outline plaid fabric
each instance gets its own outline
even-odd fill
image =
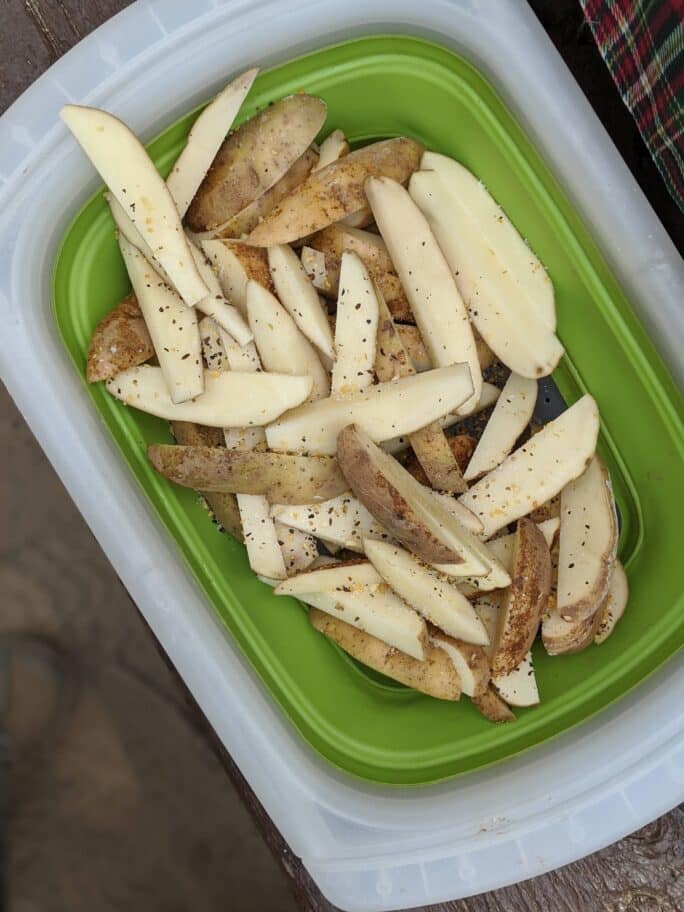
[[[580,0],[586,19],[623,100],[633,115],[643,138],[674,199],[684,211],[684,0]]]

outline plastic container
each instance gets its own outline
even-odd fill
[[[682,642],[676,599],[682,592],[675,537],[677,475],[682,463],[675,388],[574,211],[579,211],[671,367],[681,375],[682,328],[676,309],[682,285],[681,264],[674,249],[529,10],[517,3],[483,4],[376,2],[369,11],[354,1],[341,10],[324,0],[290,8],[279,2],[193,6],[167,1],[135,5],[106,24],[53,67],[1,120],[0,303],[8,331],[0,344],[1,375],[132,595],[267,810],[328,897],[348,909],[399,908],[474,893],[540,873],[607,844],[682,799],[682,682],[674,662],[595,720],[493,770],[481,769],[583,719],[640,680]],[[449,714],[405,691],[376,685],[311,635],[294,605],[276,608],[248,573],[240,550],[215,534],[191,496],[152,478],[141,455],[144,436],[161,439],[159,423],[123,412],[99,391],[87,391],[68,359],[56,325],[77,362],[92,322],[125,288],[101,202],[91,203],[69,233],[55,279],[56,323],[50,306],[50,273],[68,223],[98,182],[55,118],[65,99],[98,104],[118,113],[145,137],[168,125],[248,63],[286,61],[303,51],[372,30],[421,34],[463,54],[501,93],[571,200],[570,207],[537,155],[475,70],[414,42],[363,42],[276,69],[262,78],[252,101],[306,87],[324,93],[331,105],[330,123],[343,126],[354,139],[406,131],[464,159],[483,177],[549,265],[559,293],[560,329],[572,366],[557,377],[564,395],[572,398],[585,383],[598,397],[604,416],[604,448],[615,474],[624,524],[622,543],[638,605],[622,622],[643,625],[638,644],[634,628],[601,649],[611,669],[598,676],[596,650],[571,660],[555,681],[539,667],[549,706],[530,712],[508,730],[487,727],[464,706]],[[440,785],[400,791],[350,778],[311,752],[278,709],[243,656],[254,662],[273,696],[315,748],[349,771],[387,783],[426,782],[480,766],[480,771]],[[194,571],[236,639],[226,636],[159,519],[181,539]],[[179,125],[151,148],[168,165],[185,126]],[[466,130],[454,136],[433,123],[443,105]],[[413,727],[405,743],[395,737],[388,720],[400,714]],[[305,654],[298,662],[274,648],[285,635]],[[103,427],[97,408],[148,495],[137,485]],[[660,603],[652,624],[642,623],[654,591]],[[319,700],[311,684],[329,679],[332,693]],[[426,740],[447,726],[449,736],[429,745]],[[646,446],[656,438],[661,444],[656,457]],[[594,322],[587,340],[581,316]],[[167,88],[182,73],[177,94]],[[230,566],[230,587],[220,573]]]

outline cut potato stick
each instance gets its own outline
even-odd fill
[[[275,527],[278,542],[288,575],[298,574],[303,572],[311,566],[318,557],[318,551],[316,541],[314,537],[294,528],[286,526],[276,522]]]
[[[487,633],[472,606],[453,584],[401,547],[389,543],[365,539],[364,551],[382,579],[386,581],[398,595],[429,621],[449,635],[467,642],[481,645],[490,642]]]
[[[348,488],[334,456],[304,456],[270,452],[261,450],[241,451],[224,447],[187,447],[163,444],[150,444],[147,451],[148,457],[155,470],[176,484],[201,490],[263,495],[272,502],[286,504],[305,504],[325,501],[342,493]]]
[[[271,275],[278,297],[285,308],[290,314],[301,331],[321,352],[330,358],[334,358],[333,338],[327,316],[322,307],[318,295],[295,252],[288,245],[270,247],[268,251],[268,262]]]
[[[193,242],[189,241],[189,245],[198,270],[209,291],[208,295],[197,303],[196,307],[206,315],[211,317],[242,346],[247,345],[252,339],[252,334],[240,311],[226,300],[217,277],[203,252]]]
[[[313,626],[359,662],[411,688],[438,699],[457,701],[460,696],[460,684],[455,668],[444,652],[428,644],[425,650],[425,659],[421,661],[394,649],[367,633],[357,630],[340,619],[331,617],[315,609],[310,609],[309,619]]]
[[[429,627],[429,640],[431,644],[444,651],[454,666],[459,678],[462,693],[470,697],[477,697],[486,691],[490,678],[489,660],[483,647],[464,642],[449,636],[433,627]]]
[[[107,381],[107,390],[127,405],[171,421],[189,421],[215,427],[246,426],[263,426],[306,399],[310,393],[312,382],[310,377],[298,377],[267,373],[243,374],[230,372],[218,373],[204,371],[204,393],[196,399],[176,404],[171,400],[160,368],[142,365],[126,371]]]
[[[268,371],[289,374],[310,376],[313,383],[309,401],[326,398],[330,393],[330,381],[314,347],[302,333],[290,315],[275,297],[258,283],[250,281],[247,286],[246,300],[248,320],[263,367]]]
[[[479,517],[484,525],[484,537],[488,538],[509,523],[525,515],[555,495],[582,472],[594,454],[599,428],[598,408],[593,398],[586,394],[557,418],[546,425],[526,443],[510,455],[495,469],[479,481],[460,497],[460,501]]]
[[[521,661],[511,672],[493,676],[491,682],[498,695],[511,706],[518,707],[528,707],[537,705],[541,702],[534,667],[532,654],[529,650]]]
[[[143,146],[126,125],[109,113],[93,108],[68,104],[61,109],[61,117],[71,131],[114,196],[130,218],[148,245],[154,257],[162,266],[177,292],[187,305],[194,305],[207,295],[208,291],[195,266],[173,198]]]
[[[414,367],[417,372],[422,372],[431,369],[432,366],[429,355],[420,335],[420,331],[417,326],[406,323],[397,323],[396,328],[404,348],[409,356]]]
[[[199,396],[204,388],[204,374],[201,355],[201,347],[196,310],[187,307],[179,296],[164,281],[138,249],[134,247],[121,235],[119,239],[119,246],[141,311],[145,320],[170,398],[173,403],[181,403]]]
[[[89,383],[106,380],[127,369],[144,363],[154,356],[154,347],[135,295],[131,292],[95,326],[88,348],[86,376]]]
[[[561,493],[557,604],[558,611],[563,620],[586,619],[593,616],[607,596],[616,559],[618,536],[617,514],[608,472],[599,457],[595,456],[581,475],[567,485]]]
[[[296,595],[310,593],[329,593],[334,597],[338,596],[336,590],[355,592],[366,588],[382,584],[382,578],[371,562],[364,560],[357,560],[350,562],[330,562],[297,575],[280,584],[274,592],[278,595]]]
[[[375,375],[376,338],[378,331],[378,298],[368,272],[361,259],[354,252],[345,252],[342,256],[339,296],[337,306],[334,342],[335,355],[331,383],[331,395],[342,398],[359,394],[373,383]]]
[[[258,353],[253,341],[242,346],[210,317],[205,317],[200,322],[199,327],[205,361],[209,370],[232,370],[238,372],[254,372],[261,369],[261,364]]]
[[[325,167],[349,153],[350,149],[349,144],[342,130],[336,129],[326,137],[326,138],[321,144],[319,150],[319,161],[314,170],[319,170]]]
[[[291,167],[310,145],[323,124],[327,107],[321,99],[301,93],[280,99],[244,123],[224,141],[187,211],[187,224],[195,233],[213,229],[239,213],[273,186]]]
[[[331,289],[331,285],[327,273],[324,253],[304,245],[300,252],[300,259],[305,272],[315,288],[322,293],[329,294]]]
[[[468,434],[457,434],[446,437],[447,443],[460,469],[463,470],[467,464],[476,446],[476,440]],[[414,478],[422,484],[429,485],[430,483],[426,474],[416,456],[415,452],[411,451],[410,453],[402,457],[401,462]]]
[[[201,241],[202,248],[213,267],[224,295],[242,314],[246,317],[246,288],[249,280],[254,280],[271,292],[275,291],[268,266],[266,251],[259,248],[255,248],[238,241],[230,240],[214,240],[210,239]]]
[[[496,578],[501,586],[510,584],[510,577],[489,553],[486,547],[432,496],[432,492],[422,486],[392,457],[375,444],[360,428],[350,425],[339,434],[337,452],[340,466],[353,492],[390,534],[426,562],[448,564],[469,563],[473,568]]]
[[[617,623],[623,615],[627,605],[629,590],[627,576],[621,563],[616,561],[607,595],[598,612],[597,625],[594,641],[597,645],[603,643],[613,632]]]
[[[257,246],[270,246],[290,243],[307,236],[365,207],[367,203],[363,182],[371,175],[385,175],[404,183],[417,166],[423,147],[413,140],[403,137],[393,139],[377,142],[351,153],[312,174],[274,209],[249,235],[248,241]]]
[[[519,376],[512,372],[504,386],[502,392],[486,425],[463,477],[468,481],[472,481],[492,470],[508,456],[520,436],[531,420],[537,397],[537,381]]]
[[[482,377],[475,341],[466,309],[450,269],[424,216],[401,184],[387,178],[370,178],[366,183],[366,193],[380,231],[402,283],[424,343],[436,368],[456,363],[466,363],[470,370],[474,392],[461,410],[465,413],[475,408],[481,395]]]
[[[271,579],[286,579],[287,572],[275,525],[270,517],[268,502],[263,496],[242,494],[237,497],[244,539],[250,565],[254,572]]]
[[[271,514],[276,520],[312,534],[323,541],[327,545],[331,543],[339,547],[363,553],[363,538],[385,540],[390,536],[358,500],[349,494],[344,494],[323,503],[316,503],[297,506],[274,505],[271,510]]]
[[[426,421],[430,422],[456,409],[470,396],[472,388],[466,365],[454,365],[370,387],[362,393],[343,399],[330,398],[307,404],[269,425],[266,432],[269,448],[279,451],[333,455],[337,448],[337,435],[344,426],[354,422],[369,434],[373,440],[385,440],[397,434],[410,434]]]

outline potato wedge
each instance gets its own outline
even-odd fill
[[[334,341],[335,356],[333,365],[331,383],[331,396],[343,398],[359,394],[372,384],[375,378],[376,343],[378,334],[379,302],[373,283],[363,262],[357,254],[348,250],[342,257]]]
[[[291,167],[309,146],[322,126],[326,115],[326,104],[319,98],[300,93],[279,100],[243,124],[224,141],[187,211],[186,222],[195,233],[213,229],[244,209],[273,186]]]
[[[386,581],[398,595],[435,626],[450,636],[478,645],[488,644],[489,638],[474,609],[453,583],[400,547],[390,543],[368,539],[364,541],[364,551],[380,577]]]
[[[594,641],[597,645],[603,643],[613,632],[617,623],[623,615],[626,608],[629,594],[628,580],[624,568],[620,562],[616,560],[608,592],[598,612],[597,625]]]
[[[199,327],[204,359],[208,369],[212,371],[231,370],[239,372],[254,372],[261,369],[261,364],[258,353],[253,341],[244,346],[239,345],[234,338],[227,333],[210,317],[205,317],[200,322]]]
[[[196,309],[211,317],[242,346],[247,345],[252,339],[252,334],[243,316],[238,309],[225,298],[219,281],[204,251],[197,247],[193,242],[189,240],[189,245],[198,270],[210,293],[196,305]]]
[[[331,287],[326,267],[325,254],[306,245],[301,248],[300,257],[303,269],[310,280],[315,289],[322,294],[331,297]]]
[[[428,644],[425,650],[425,659],[420,661],[391,647],[367,633],[356,629],[343,621],[312,608],[309,612],[309,620],[313,626],[359,662],[409,687],[435,698],[454,701],[460,698],[460,682],[454,666],[443,651]]]
[[[503,598],[495,647],[492,654],[492,674],[496,676],[509,674],[523,661],[534,640],[548,601],[551,583],[551,561],[549,549],[542,533],[530,519],[522,518],[518,523],[516,534],[512,581]]]
[[[318,160],[318,156],[312,148],[308,148],[303,153],[292,165],[286,173],[268,190],[258,197],[245,208],[206,234],[214,238],[240,238],[246,235],[255,228],[264,217],[274,209],[276,205],[304,181],[315,166]]]
[[[318,558],[318,550],[315,538],[299,530],[275,522],[275,529],[278,542],[288,576],[301,573],[308,569]]]
[[[308,339],[303,335],[290,315],[275,297],[258,283],[250,281],[247,287],[247,314],[249,323],[264,370],[285,374],[309,375],[313,382],[309,402],[325,398],[330,394],[330,380],[315,349]]]
[[[491,685],[484,692],[473,697],[472,700],[473,704],[483,716],[491,722],[500,723],[512,722],[516,721],[516,717],[507,704],[496,692]]]
[[[519,376],[512,372],[505,384],[464,474],[465,481],[472,481],[492,470],[506,458],[531,420],[537,397],[537,381]]]
[[[420,144],[403,136],[393,139],[377,142],[351,153],[312,174],[274,209],[249,235],[248,241],[256,246],[269,246],[291,243],[322,229],[367,205],[363,182],[370,176],[384,175],[404,183],[417,166],[423,150]]]
[[[369,587],[382,585],[382,578],[369,560],[356,559],[351,561],[331,561],[290,578],[276,587],[275,594],[296,596],[308,593],[327,593],[336,599],[338,590],[349,592],[359,592]]]
[[[548,654],[553,656],[578,652],[583,650],[594,642],[594,638],[600,627],[602,615],[599,608],[593,616],[586,618],[577,618],[567,621],[561,617],[554,599],[549,599],[550,608],[543,619],[541,627],[543,644]]]
[[[246,317],[246,288],[249,280],[253,280],[270,292],[276,293],[270,274],[266,252],[259,248],[255,248],[238,241],[209,239],[202,241],[202,248],[216,273],[222,290],[227,299],[238,308],[242,315]]]
[[[147,365],[141,365],[123,372],[107,381],[107,390],[127,405],[171,421],[187,421],[216,427],[247,426],[262,426],[305,400],[310,393],[312,385],[311,377],[297,377],[266,373],[242,374],[231,372],[216,373],[205,371],[205,392],[196,399],[176,404],[171,401],[160,368]]]
[[[287,578],[287,570],[279,540],[277,527],[270,517],[268,501],[262,495],[240,494],[237,498],[242,528],[250,566],[254,573],[275,580],[281,580]]]
[[[142,144],[124,123],[109,113],[93,108],[69,104],[61,108],[61,116],[108,187],[149,246],[154,257],[161,265],[180,296],[187,305],[192,306],[207,295],[208,291],[195,266],[173,198]]]
[[[484,648],[449,636],[433,627],[428,627],[430,644],[444,651],[456,669],[459,679],[462,693],[472,698],[478,697],[487,690],[490,679],[490,671],[489,660]]]
[[[371,177],[366,182],[366,193],[377,223],[407,296],[414,316],[432,363],[436,368],[456,363],[466,363],[470,370],[474,392],[461,410],[467,413],[475,408],[481,395],[482,377],[475,341],[467,312],[451,271],[425,218],[402,184],[385,177]]]
[[[445,510],[456,518],[459,522],[476,535],[480,535],[483,527],[481,521],[469,510],[461,505],[459,501],[452,495],[440,491],[430,490],[431,495]]]
[[[177,484],[199,490],[263,495],[271,502],[286,504],[306,504],[317,501],[325,501],[344,492],[348,487],[335,458],[328,456],[303,456],[270,452],[262,450],[245,451],[231,450],[224,447],[189,447],[160,444],[149,444],[147,452],[148,458],[156,471]]]
[[[509,573],[513,573],[515,554],[515,545],[516,533],[511,533],[488,541],[488,547],[491,553],[494,554]],[[556,517],[536,524],[545,540],[549,549],[551,549],[557,537],[560,525],[560,520]]]
[[[321,144],[319,150],[319,160],[314,170],[319,170],[325,167],[348,154],[350,150],[349,144],[342,130],[336,129],[326,137]]]
[[[558,575],[557,607],[561,617],[566,620],[591,618],[607,596],[616,559],[618,536],[617,514],[609,475],[601,459],[596,455],[581,475],[567,485],[561,493],[561,506]]]
[[[467,434],[458,434],[446,437],[449,446],[460,468],[463,470],[467,464],[476,446],[476,442],[474,438]],[[408,455],[404,455],[401,460],[402,463],[409,473],[420,483],[424,485],[430,485],[429,480],[418,459],[414,451],[410,451]]]
[[[472,389],[466,365],[455,365],[371,387],[359,394],[343,399],[330,398],[307,404],[290,412],[270,425],[266,431],[268,446],[275,451],[295,452],[333,455],[337,448],[337,435],[344,426],[355,422],[376,440],[383,440],[395,434],[409,434],[426,421],[430,422],[459,407],[470,394]]]
[[[509,523],[526,515],[559,492],[571,481],[583,472],[594,454],[599,430],[599,415],[595,400],[590,395],[585,395],[554,420],[546,425],[526,443],[509,455],[498,467],[478,481],[460,498],[461,502],[479,517],[484,525],[484,537],[488,538]]]
[[[92,383],[108,379],[130,368],[144,363],[154,356],[154,347],[135,295],[131,292],[99,322],[93,332],[88,348],[86,373],[87,381]]]
[[[325,502],[294,506],[277,504],[272,507],[271,514],[276,520],[309,533],[324,541],[327,547],[331,544],[357,552],[363,553],[363,538],[387,540],[390,536],[358,500],[350,494],[346,493]]]
[[[491,685],[497,693],[509,706],[518,707],[526,707],[535,706],[540,703],[540,696],[534,668],[532,653],[529,649],[521,662],[510,672],[492,677]]]
[[[380,448],[358,427],[350,424],[339,433],[337,450],[340,466],[354,494],[393,537],[427,563],[454,564],[465,562],[475,569],[470,571],[494,575],[502,586],[510,584],[510,577],[490,554],[485,546],[433,497],[432,492],[420,485],[395,459]]]

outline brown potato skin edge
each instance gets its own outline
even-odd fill
[[[89,345],[86,364],[86,378],[89,383],[110,379],[125,370],[144,363],[154,356],[154,348],[136,297],[133,293],[129,293],[98,323],[93,332]]]
[[[516,716],[502,698],[490,686],[480,695],[472,698],[472,703],[480,712],[485,718],[492,722],[499,723],[511,722],[516,721]]]
[[[321,611],[312,607],[309,611],[309,620],[313,627],[330,639],[351,656],[363,664],[407,686],[437,699],[455,701],[460,698],[460,682],[454,667],[444,652],[436,647],[426,643],[425,651],[426,659],[420,661],[386,644],[375,637]]]

